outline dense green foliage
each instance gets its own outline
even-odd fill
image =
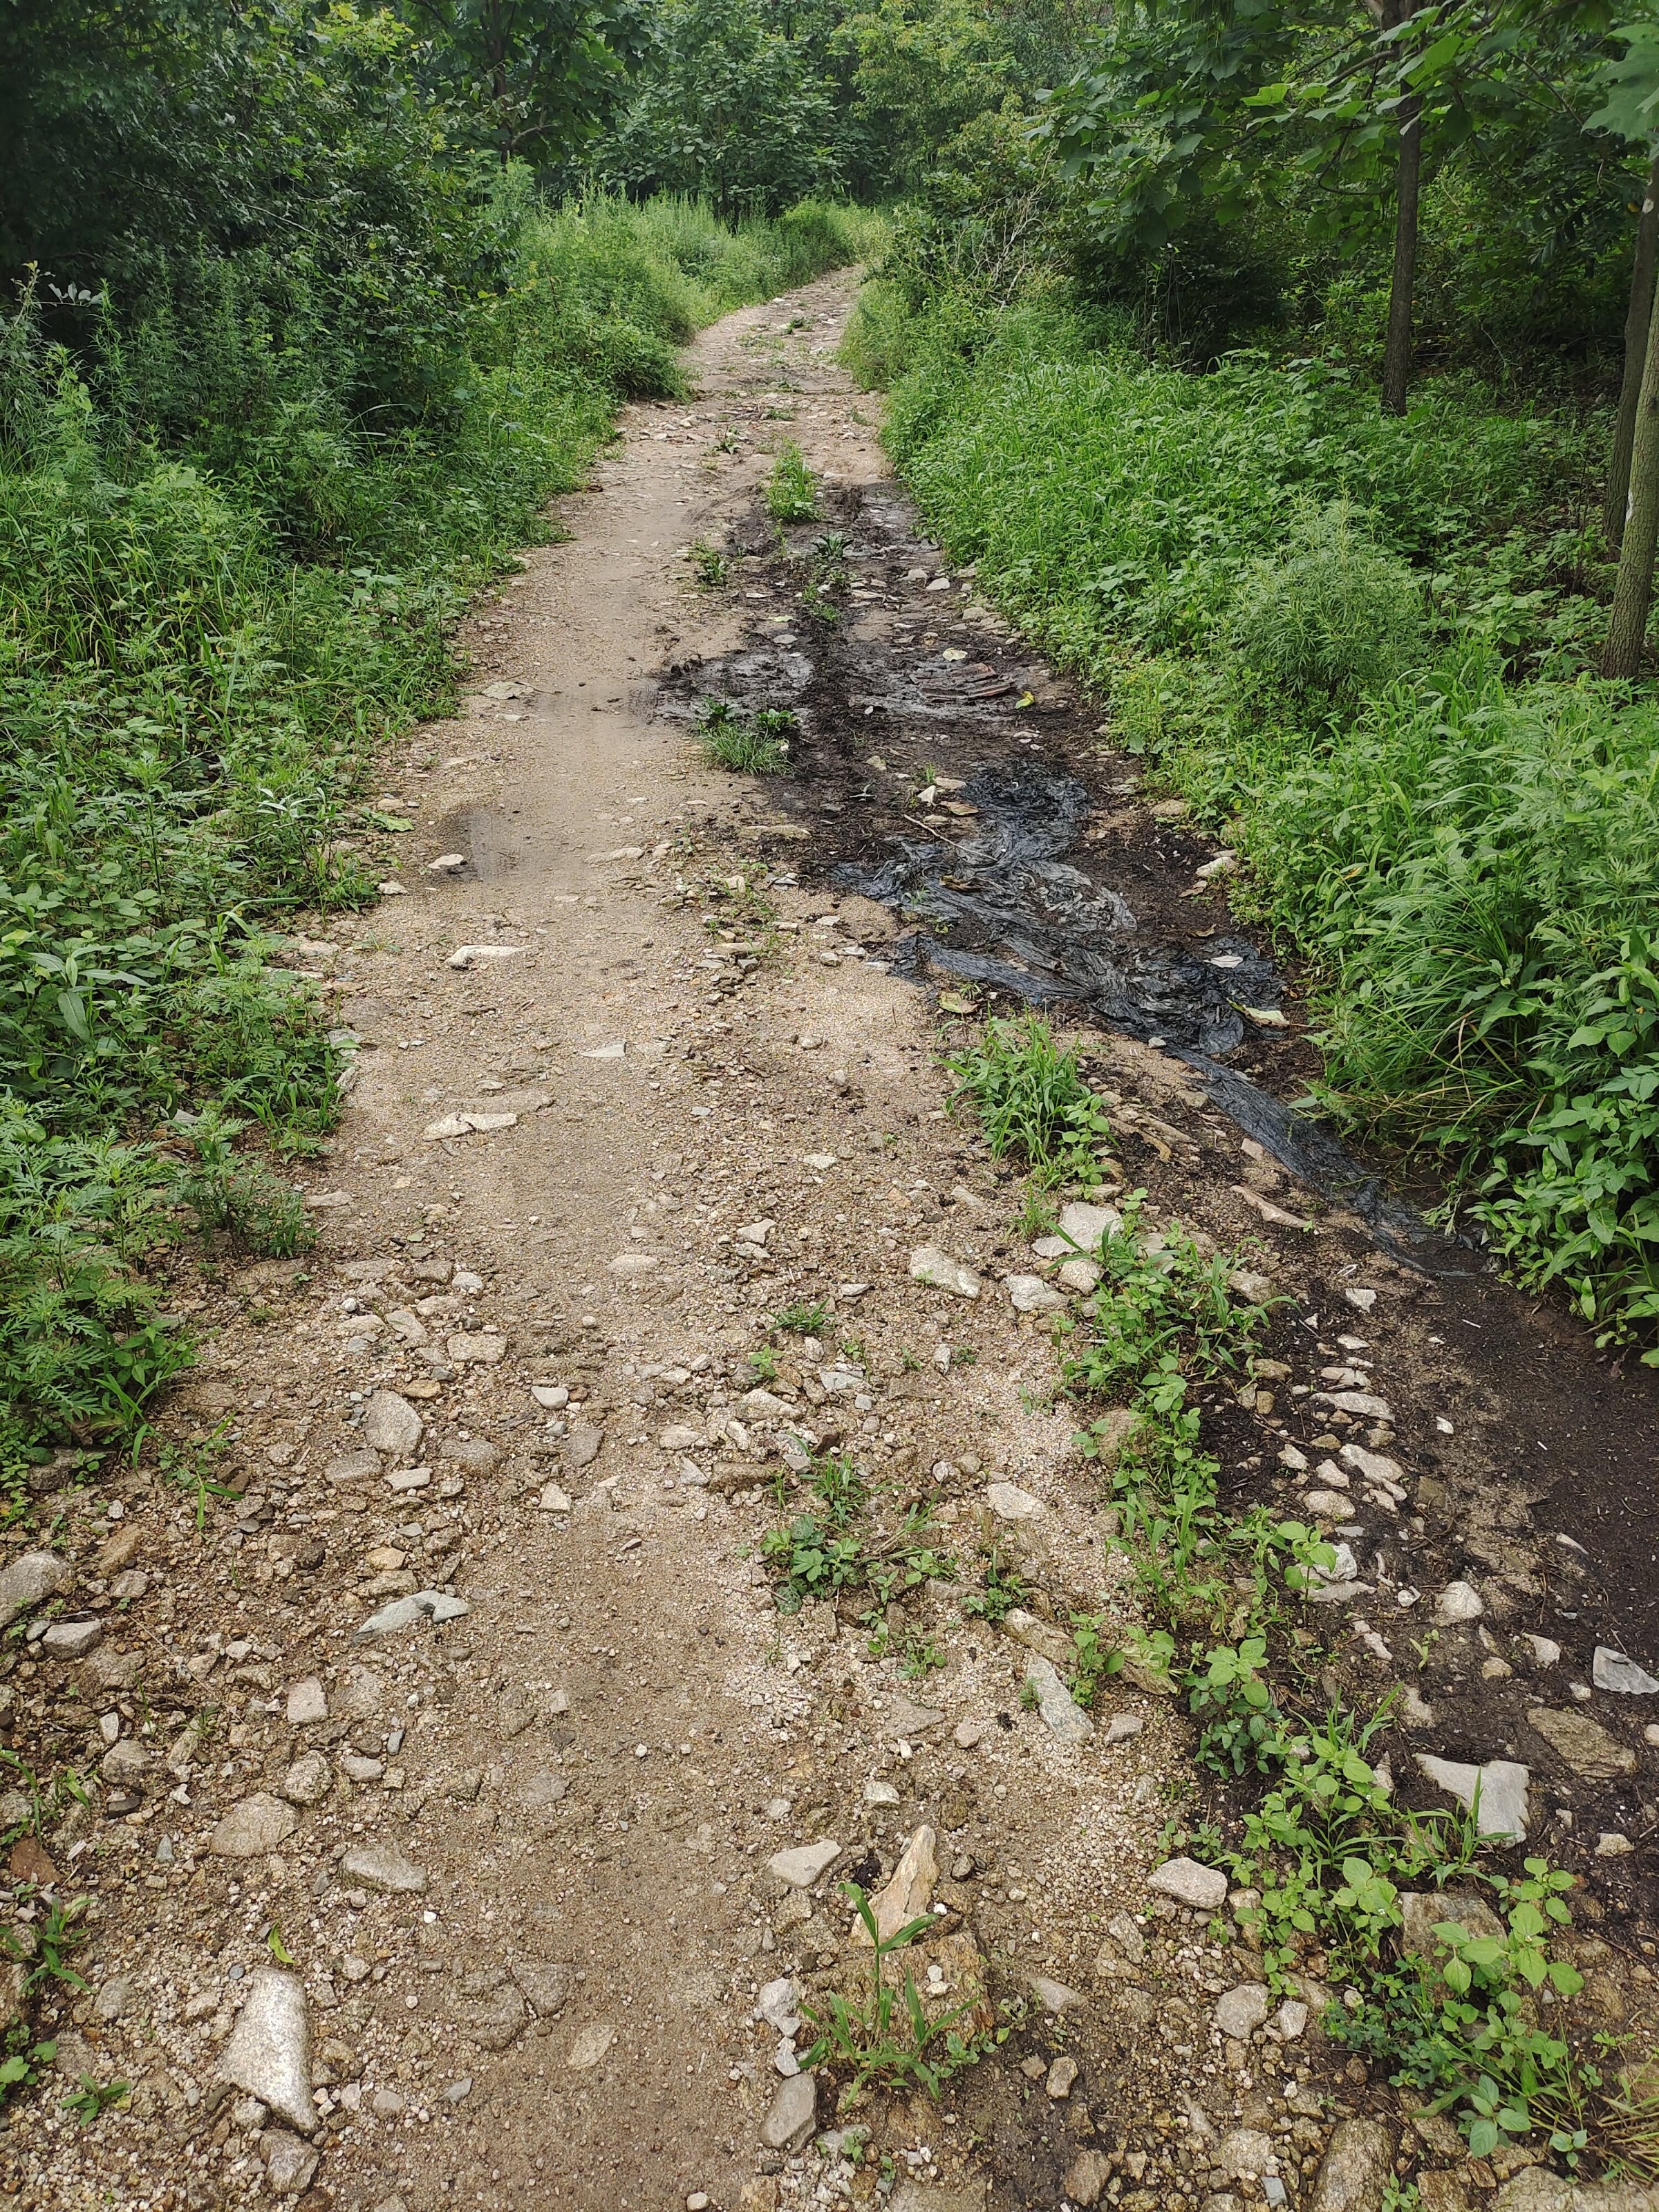
[[[372,897],[364,845],[384,825],[368,795],[380,742],[452,696],[447,629],[474,586],[544,530],[543,501],[579,480],[621,397],[678,391],[674,346],[726,307],[804,280],[856,252],[857,226],[841,210],[809,205],[733,232],[690,202],[540,210],[525,170],[494,171],[446,144],[444,116],[423,98],[409,36],[392,20],[335,14],[266,23],[279,59],[256,120],[270,140],[224,155],[260,234],[234,247],[198,174],[199,209],[181,210],[154,173],[101,240],[115,275],[100,294],[64,305],[58,280],[31,279],[0,329],[0,1464],[67,1434],[88,1443],[131,1423],[189,1348],[157,1308],[155,1256],[186,1226],[233,1252],[301,1250],[308,1235],[294,1194],[261,1161],[313,1148],[337,1110],[345,1042],[326,1035],[310,987],[271,959],[287,916]],[[77,180],[42,179],[38,163],[12,216],[25,240]]]
[[[571,158],[567,174],[635,194],[665,190],[701,194],[724,213],[775,212],[799,197],[845,191],[866,202],[917,188],[959,135],[1071,69],[1079,53],[1085,12],[1073,0],[651,0],[649,46],[614,118]]]

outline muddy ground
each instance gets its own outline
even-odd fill
[[[1280,1300],[1258,1376],[1206,1409],[1230,1494],[1321,1516],[1354,1566],[1315,1624],[1335,1685],[1367,1707],[1397,1686],[1407,1715],[1385,1747],[1407,1802],[1444,1805],[1417,1756],[1523,1765],[1529,1839],[1585,1878],[1574,1907],[1590,2018],[1639,2033],[1652,1992],[1652,1698],[1596,1686],[1597,1646],[1659,1662],[1650,1510],[1655,1384],[1558,1313],[1507,1290],[1283,1110],[1315,1069],[1300,980],[1226,911],[1226,877],[1099,724],[922,537],[834,353],[853,285],[840,276],[721,323],[689,350],[696,399],[633,410],[565,526],[468,626],[476,675],[459,716],[419,730],[385,767],[384,810],[415,826],[372,848],[392,890],[369,915],[316,922],[291,951],[360,1042],[348,1115],[306,1182],[320,1243],[301,1262],[228,1262],[174,1285],[206,1348],[143,1462],[44,1492],[11,1546],[0,1719],[15,1759],[82,1786],[12,1858],[14,1929],[35,1950],[55,1899],[88,1899],[72,1984],[42,1977],[28,2003],[57,2052],[0,2136],[0,2187],[42,2207],[643,2207],[776,2212],[848,2200],[929,2212],[1077,2205],[1374,2207],[1392,2167],[1436,2207],[1553,2203],[1517,2156],[1488,2165],[1318,2030],[1319,1958],[1303,1960],[1311,2014],[1255,2003],[1261,1969],[1234,1922],[1149,1887],[1168,1823],[1221,1812],[1170,1702],[1112,1681],[1073,1742],[1021,1694],[1076,1610],[1133,1617],[1097,1468],[1078,1456],[1046,1313],[1016,1311],[1005,1279],[1048,1273],[1019,1227],[1020,1183],[947,1109],[938,1048],[981,1010],[1038,1000],[1083,1042],[1109,1103],[1122,1187],[1244,1256]],[[1006,2040],[931,2099],[873,2094],[837,2115],[845,2075],[790,2076],[812,2033],[787,2024],[865,1972],[839,1881],[883,1882],[926,1829],[936,1933],[911,1954],[933,2008],[996,2000]],[[802,1442],[864,1468],[874,1540],[925,1510],[927,1561],[882,1604],[867,1588],[781,1614],[758,1547],[801,1506]],[[706,695],[794,711],[792,773],[760,784],[711,769],[692,729]],[[758,495],[785,437],[823,478],[822,520],[775,533]],[[991,1543],[1029,1592],[1015,1632],[966,1609]],[[696,541],[732,556],[725,586],[700,591],[684,553]],[[1346,1446],[1399,1470],[1329,1492]],[[82,2081],[131,2088],[94,2118],[62,2104]]]

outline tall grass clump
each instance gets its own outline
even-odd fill
[[[1251,676],[1303,702],[1352,702],[1422,661],[1424,636],[1419,587],[1406,563],[1376,545],[1340,502],[1302,516],[1282,553],[1264,558],[1240,579],[1231,641]]]
[[[1150,362],[1048,302],[1016,307],[971,334],[947,302],[888,335],[905,368],[892,398],[888,438],[941,539],[1030,635],[1109,691],[1121,741],[1150,757],[1250,864],[1237,896],[1317,962],[1326,1108],[1355,1132],[1437,1154],[1450,1175],[1451,1199],[1528,1285],[1560,1288],[1607,1340],[1655,1340],[1659,1294],[1659,708],[1589,672],[1606,581],[1581,497],[1600,428],[1580,413],[1502,413],[1474,386],[1424,384],[1407,418],[1387,417],[1337,362],[1235,356],[1204,376]]]
[[[173,257],[141,302],[90,301],[71,343],[28,289],[0,329],[0,1480],[66,1435],[91,1444],[131,1427],[189,1347],[155,1304],[167,1247],[188,1225],[234,1254],[301,1250],[309,1235],[292,1191],[268,1164],[313,1150],[337,1114],[344,1056],[310,987],[273,960],[295,918],[372,900],[368,795],[383,743],[453,697],[450,626],[476,586],[547,529],[546,497],[580,482],[622,398],[680,389],[674,346],[726,307],[817,274],[857,250],[858,219],[813,206],[730,233],[694,204],[538,208],[513,173],[475,216],[481,288],[410,301],[427,326],[374,343],[346,327],[302,256]]]

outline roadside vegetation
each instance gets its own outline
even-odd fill
[[[22,30],[6,34],[15,161],[0,221],[15,289],[0,313],[0,1474],[13,1486],[53,1446],[101,1447],[137,1432],[155,1391],[191,1357],[186,1330],[164,1310],[168,1248],[190,1234],[228,1256],[300,1255],[313,1234],[282,1165],[316,1151],[337,1115],[351,1048],[282,951],[295,921],[372,902],[407,823],[380,801],[377,761],[385,741],[454,699],[451,628],[473,591],[547,532],[545,499],[579,483],[621,400],[681,392],[675,348],[714,317],[856,257],[870,223],[838,204],[737,205],[728,223],[691,198],[551,200],[528,161],[501,162],[476,142],[495,125],[445,73],[454,50],[422,44],[391,17],[277,9],[253,20],[207,10],[148,50],[134,22],[78,23],[64,66]],[[228,143],[208,125],[234,66],[261,76],[259,117]],[[532,76],[518,88],[526,112],[572,95]],[[98,134],[111,103],[127,125],[112,157]],[[117,194],[88,183],[113,158]]]
[[[1655,125],[1653,40],[1510,9],[1419,11],[1412,31],[1376,33],[1355,9],[1222,19],[1181,8],[1122,13],[1036,98],[962,121],[913,190],[848,343],[854,369],[891,391],[888,443],[953,562],[976,563],[977,588],[1107,697],[1110,730],[1242,860],[1232,896],[1315,963],[1323,1109],[1353,1133],[1431,1155],[1448,1180],[1449,1212],[1485,1237],[1522,1283],[1564,1293],[1607,1341],[1656,1359],[1659,1046],[1653,962],[1656,725],[1644,623],[1659,443],[1631,459],[1651,295],[1652,215],[1638,221]],[[1416,150],[1403,145],[1395,111],[1419,116]],[[1400,240],[1415,251],[1415,283],[1398,280]],[[1410,153],[1417,200],[1408,214],[1398,189]]]

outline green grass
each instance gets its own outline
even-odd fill
[[[746,712],[722,700],[704,699],[699,712],[699,729],[705,750],[711,761],[733,773],[760,775],[782,774],[789,764],[787,738],[796,727],[794,715],[786,709],[761,709]]]
[[[946,1056],[944,1063],[954,1080],[950,1099],[953,1108],[972,1108],[994,1158],[1014,1157],[1028,1164],[1039,1182],[1050,1182],[1091,1172],[1095,1147],[1110,1139],[1107,1116],[1084,1076],[1078,1048],[1060,1049],[1045,1018],[1031,1014],[1019,1020],[994,1019],[977,1039]],[[1049,1223],[1035,1232],[1047,1234]]]
[[[1659,1307],[1659,725],[1655,705],[1593,675],[1608,576],[1593,495],[1605,424],[1580,412],[1500,413],[1478,386],[1425,382],[1405,419],[1389,418],[1332,362],[1238,356],[1198,377],[1104,346],[1054,310],[1018,309],[968,335],[944,302],[930,321],[904,325],[884,295],[875,304],[883,365],[899,368],[889,440],[953,561],[976,561],[979,586],[1041,644],[1107,692],[1117,740],[1147,757],[1247,865],[1232,899],[1314,959],[1325,1107],[1353,1133],[1437,1156],[1461,1210],[1528,1287],[1559,1286],[1605,1340],[1653,1342]]]
[[[386,742],[454,702],[451,629],[474,590],[548,530],[546,498],[580,483],[623,398],[681,390],[675,347],[713,317],[858,256],[872,225],[850,211],[811,205],[731,231],[692,203],[513,208],[495,274],[442,332],[445,392],[416,415],[363,408],[298,306],[283,343],[274,343],[260,270],[230,261],[179,280],[173,297],[96,321],[76,358],[49,341],[32,296],[0,322],[0,1480],[68,1434],[93,1445],[130,1433],[191,1348],[157,1304],[168,1243],[197,1229],[234,1254],[298,1252],[310,1232],[278,1164],[313,1151],[337,1115],[347,1048],[331,1040],[319,994],[271,959],[295,919],[364,905],[386,864],[371,791]]]

